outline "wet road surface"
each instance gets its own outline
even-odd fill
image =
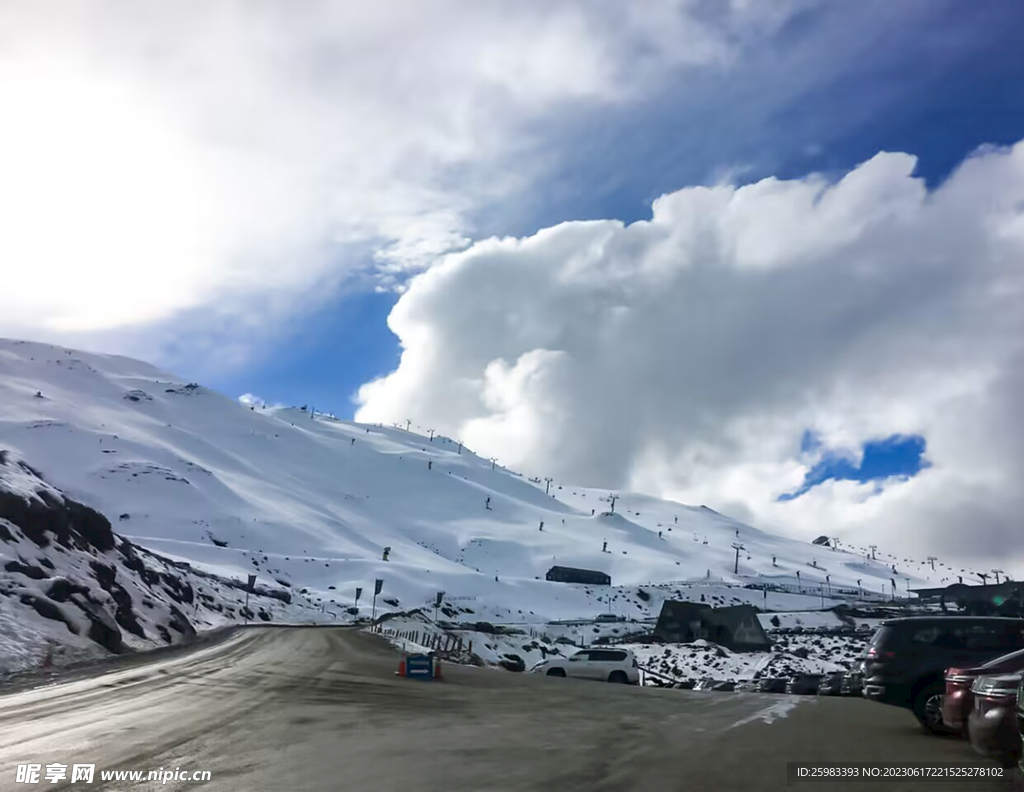
[[[787,784],[786,761],[933,762],[991,767],[962,741],[924,736],[909,713],[862,700],[662,690],[541,677],[486,669],[445,666],[443,683],[419,682],[394,676],[398,655],[377,637],[343,628],[278,628],[240,630],[221,642],[146,662],[144,658],[91,676],[0,696],[0,789],[199,790],[351,790],[435,792],[657,790],[842,790],[1007,789],[995,782],[823,782]],[[17,764],[97,763],[95,782],[15,784]],[[99,781],[99,770],[173,769],[210,771],[210,782]]]

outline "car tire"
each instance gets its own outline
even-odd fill
[[[609,675],[608,682],[611,683],[624,684],[628,684],[628,678],[625,672],[621,671],[614,671]]]
[[[950,731],[945,727],[942,717],[942,700],[945,690],[944,684],[936,682],[927,685],[918,692],[914,699],[912,707],[915,716],[926,731],[935,735],[946,734]]]
[[[547,676],[560,677],[564,678],[566,675],[564,669],[558,668],[551,668],[546,673]]]

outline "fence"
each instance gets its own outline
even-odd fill
[[[463,661],[467,660],[472,656],[473,646],[473,641],[464,642],[463,638],[446,632],[432,632],[413,630],[395,630],[378,625],[375,631],[381,634],[422,646],[435,653],[443,659]]]
[[[910,596],[875,593],[868,590],[834,586],[830,587],[820,584],[758,583],[745,583],[742,587],[750,590],[773,591],[783,593],[794,593],[812,596],[821,596],[830,597],[841,596],[883,602],[906,601],[917,600],[917,596]]]

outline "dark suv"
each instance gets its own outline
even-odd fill
[[[1012,651],[1024,648],[1024,619],[963,616],[937,616],[893,619],[883,622],[875,633],[864,657],[863,696],[876,701],[909,708],[928,731],[941,732],[945,730],[942,718],[942,703],[945,690],[944,670],[951,667],[973,667]]]

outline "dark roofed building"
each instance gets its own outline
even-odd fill
[[[702,639],[719,644],[735,651],[763,651],[770,648],[771,642],[757,618],[757,610],[751,605],[739,605],[714,609],[706,604],[669,600],[664,602],[654,631],[656,636],[669,643],[687,643]]]
[[[606,572],[561,566],[553,566],[546,574],[546,580],[556,582],[585,584],[592,585],[611,585],[611,578]]]
[[[967,615],[1024,616],[1024,583],[1017,581],[1005,581],[998,584],[975,585],[955,583],[943,588],[921,588],[911,590],[923,600],[937,600],[944,611],[952,607]]]

